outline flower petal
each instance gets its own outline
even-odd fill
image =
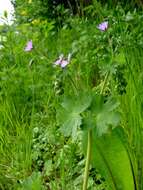
[[[59,59],[55,61],[54,64],[56,65],[60,65],[61,64],[61,60]]]
[[[25,48],[25,51],[31,51],[33,47],[32,40],[28,41],[28,42]]]
[[[67,60],[62,60],[61,65],[62,68],[66,67],[69,63],[69,61]]]
[[[102,31],[105,31],[108,27],[108,21],[104,21],[106,22],[103,22],[97,26],[98,29]]]

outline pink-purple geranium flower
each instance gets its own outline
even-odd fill
[[[65,59],[63,54],[62,53],[59,57],[59,59],[57,59],[54,63],[55,66],[58,65],[62,67],[63,68],[64,68],[70,63],[71,55],[69,52],[68,57],[69,58]]]
[[[108,21],[107,21],[100,23],[97,27],[100,31],[104,31],[107,30],[108,26]]]
[[[24,50],[27,52],[32,50],[33,48],[33,44],[31,39],[30,41],[28,41]]]

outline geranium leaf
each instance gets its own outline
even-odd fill
[[[69,136],[71,135],[73,140],[77,139],[76,138],[77,131],[77,127],[81,125],[81,116],[77,114],[78,115],[73,115],[69,114],[67,118],[65,118],[65,121],[62,125],[60,129],[60,130],[65,136]]]
[[[96,130],[98,136],[102,136],[104,134],[108,132],[108,130],[111,126],[113,128],[115,127],[119,124],[120,120],[120,113],[116,110],[119,105],[119,103],[113,98],[109,98],[104,104],[104,99],[102,95],[94,95],[93,98],[91,106],[91,110],[93,119],[91,120],[96,120],[95,124]]]
[[[80,114],[84,111],[90,106],[92,97],[91,96],[89,93],[85,92],[77,96],[68,96],[64,98],[62,103],[60,107],[57,110],[57,117],[58,125],[61,125],[60,130],[65,136],[69,136],[71,135],[73,139],[76,139],[77,132],[77,128],[81,125],[82,121]]]
[[[119,112],[111,112],[103,110],[102,112],[97,115],[96,122],[97,132],[98,136],[102,136],[104,134],[108,132],[109,127],[115,128],[119,123],[120,121],[120,116]]]

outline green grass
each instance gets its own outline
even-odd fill
[[[130,48],[126,50],[125,49],[125,53],[127,64],[127,72],[126,76],[128,80],[127,91],[126,95],[125,96],[121,98],[122,108],[124,112],[123,113],[123,124],[126,130],[128,138],[128,142],[130,145],[135,154],[136,158],[137,166],[136,176],[138,181],[139,187],[137,188],[142,189],[143,187],[142,181],[143,163],[142,156],[141,156],[143,152],[142,145],[143,141],[142,140],[143,120],[142,113],[142,98],[143,100],[142,91],[142,76],[143,78],[142,71],[142,59],[143,53],[140,49],[134,48]]]

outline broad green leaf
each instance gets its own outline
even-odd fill
[[[81,116],[78,114],[74,114],[70,113],[65,117],[65,121],[63,123],[61,128],[60,129],[62,133],[66,136],[70,136],[71,135],[74,140],[76,137],[77,131],[77,127],[81,125]]]
[[[57,110],[57,117],[58,125],[62,126],[61,127],[60,129],[62,133],[66,136],[70,136],[71,135],[73,139],[75,139],[77,134],[77,128],[81,125],[82,121],[82,118],[80,114],[84,111],[90,106],[91,102],[91,96],[87,93],[84,92],[78,96],[74,96],[74,97],[71,96],[65,97],[61,105]]]
[[[102,136],[103,134],[107,133],[109,128],[113,128],[117,126],[119,124],[120,120],[120,116],[119,112],[116,111],[116,109],[119,105],[119,103],[113,98],[108,99],[105,104],[104,101],[104,100],[102,95],[94,95],[93,100],[91,105],[91,109],[92,115],[91,120],[96,120],[95,124],[96,130],[98,136]]]
[[[133,170],[130,157],[121,139],[121,138],[117,133],[117,129],[113,129],[112,133],[104,135],[101,137],[97,137],[95,133],[93,134],[92,153],[92,157],[91,161],[93,166],[96,167],[103,176],[108,184],[108,190],[134,190],[135,188]],[[85,139],[83,141],[87,142]],[[86,131],[83,132],[86,133]]]
[[[27,179],[26,178],[22,184],[22,186],[21,190],[44,190],[45,189],[42,184],[42,177],[40,172],[33,172],[31,176],[30,175]]]
[[[108,132],[109,127],[113,127],[112,128],[116,127],[119,123],[120,119],[120,115],[119,112],[110,112],[103,110],[102,111],[102,112],[97,115],[96,122],[97,132],[98,136],[102,136],[104,134]]]

